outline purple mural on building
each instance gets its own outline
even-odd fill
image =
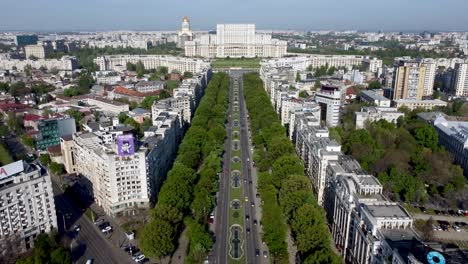
[[[117,136],[118,155],[121,156],[126,156],[133,155],[135,151],[134,140],[133,135],[129,134],[130,135],[121,135]]]

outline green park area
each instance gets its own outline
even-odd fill
[[[214,59],[212,62],[212,68],[215,69],[236,68],[260,68],[260,58],[217,58],[219,59]]]

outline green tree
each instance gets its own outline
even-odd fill
[[[50,170],[53,175],[60,175],[64,172],[64,168],[62,164],[54,162],[51,162],[49,166]]]
[[[65,112],[69,115],[70,115],[70,117],[74,118],[76,126],[79,128],[82,120],[83,120],[85,114],[77,110],[73,109],[70,109]]]
[[[425,126],[418,128],[415,129],[413,133],[416,140],[419,144],[432,150],[436,150],[438,142],[438,137],[437,133],[433,127],[429,125],[425,125]]]
[[[279,158],[273,163],[272,168],[272,175],[275,186],[280,187],[283,180],[286,179],[290,175],[296,174],[300,175],[304,173],[304,169],[300,160],[295,155],[291,154],[287,154]]]
[[[378,89],[382,88],[382,83],[379,81],[373,81],[368,84],[368,89]]]
[[[10,88],[10,87],[9,83],[0,82],[0,91],[3,92],[8,92]]]
[[[171,97],[171,95],[167,90],[163,89],[159,94],[158,98],[161,99],[163,99]]]
[[[142,78],[145,73],[145,68],[142,62],[140,61],[138,61],[137,65],[136,63],[136,68],[137,76],[138,78]]]
[[[130,62],[127,62],[126,65],[126,69],[129,71],[136,71],[136,65]]]
[[[151,108],[153,104],[158,98],[157,96],[145,96],[145,97],[141,103],[140,102],[140,107],[144,109],[151,109]]]
[[[152,257],[157,257],[159,258],[169,254],[174,251],[175,247],[174,243],[175,233],[175,228],[172,224],[168,222],[163,220],[158,219],[156,220],[152,220],[146,225],[141,233],[140,242],[140,246],[147,256]]]
[[[39,161],[45,166],[49,166],[50,162],[51,164],[51,159],[49,154],[41,154],[39,157]]]
[[[298,70],[296,73],[296,76],[295,81],[298,82],[301,80],[300,74]]]
[[[183,77],[186,78],[192,78],[193,76],[194,75],[190,72],[186,71],[185,73],[184,71]]]
[[[50,259],[50,263],[53,264],[72,264],[70,252],[66,250],[62,247],[60,247],[51,252]]]
[[[307,98],[309,96],[307,92],[305,91],[300,91],[299,93],[299,97],[303,98]]]

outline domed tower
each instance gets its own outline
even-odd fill
[[[186,41],[191,41],[193,38],[193,34],[190,27],[190,21],[188,17],[186,16],[182,18],[181,29],[178,33],[178,46],[183,48]]]

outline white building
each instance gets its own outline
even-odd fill
[[[376,92],[372,90],[365,90],[360,93],[360,100],[367,103],[380,107],[390,107],[391,105],[391,100]]]
[[[454,77],[453,86],[452,90],[454,95],[460,97],[468,97],[468,63],[456,63],[454,69]]]
[[[34,57],[38,59],[45,59],[48,54],[49,52],[50,54],[50,50],[48,47],[41,44],[36,44],[38,45],[28,45],[24,47],[26,58],[29,59],[32,57]]]
[[[393,100],[394,106],[395,108],[405,107],[410,108],[408,109],[413,110],[417,108],[422,108],[427,110],[431,110],[435,107],[443,107],[447,106],[447,102],[443,101],[439,99],[427,100],[420,100],[404,99],[400,99],[398,100]]]
[[[327,125],[331,127],[337,126],[339,122],[340,110],[344,95],[343,88],[335,86],[329,85],[322,85],[322,88],[318,91],[316,93],[315,99],[322,109],[323,112],[326,113],[325,116],[322,116],[322,120],[325,120]]]
[[[11,70],[15,69],[20,71],[24,71],[24,68],[28,65],[34,68],[38,69],[44,67],[50,70],[53,69],[68,71],[74,70],[78,68],[78,64],[75,57],[68,56],[64,56],[60,59],[44,59],[32,60],[28,59],[24,60],[16,59],[0,58],[0,69]]]
[[[141,93],[148,93],[157,91],[161,90],[165,88],[165,83],[161,81],[139,81],[135,86],[135,90]]]
[[[287,51],[287,42],[275,39],[272,39],[271,34],[256,33],[255,24],[218,24],[217,27],[216,35],[203,35],[191,41],[185,41],[185,55],[189,57],[194,57],[196,56],[212,58],[214,57],[223,58],[229,57],[234,58],[239,58],[243,57],[247,58],[262,57],[281,57],[286,55]]]
[[[205,60],[196,58],[188,58],[165,55],[108,55],[106,56],[97,57],[94,61],[99,67],[100,70],[113,70],[117,71],[123,68],[126,68],[127,63],[137,64],[139,62],[143,63],[145,69],[155,69],[162,66],[167,67],[169,72],[175,70],[181,73],[187,72],[198,73],[205,71],[211,67],[209,62]]]
[[[0,168],[0,249],[2,256],[13,252],[23,252],[32,247],[36,236],[42,233],[50,231],[57,228],[57,218],[55,209],[54,196],[50,176],[36,164],[28,164],[21,161],[16,161]]]
[[[378,73],[381,68],[382,68],[383,64],[382,60],[375,58],[367,58],[362,61],[362,65],[370,72],[374,73]]]
[[[423,97],[431,97],[433,93],[435,79],[437,67],[436,62],[434,59],[429,58],[425,58],[421,60],[421,65],[426,68],[425,69],[424,79],[423,86]]]
[[[306,173],[312,183],[313,188],[317,198],[319,205],[322,205],[324,192],[326,183],[326,169],[329,162],[333,160],[337,160],[341,152],[341,146],[336,142],[330,139],[328,129],[320,127],[320,121],[312,113],[304,113],[302,114],[298,114],[295,121],[295,125],[293,141],[295,145],[297,153],[304,163]]]
[[[399,117],[405,116],[403,112],[398,112],[397,108],[383,107],[362,107],[360,112],[355,112],[355,123],[356,129],[360,129],[364,128],[366,122],[375,122],[381,120],[385,120],[390,123],[396,124]]]
[[[341,156],[338,160],[329,162],[326,171],[327,183],[324,196],[324,206],[329,224],[336,247],[347,263],[357,263],[361,264],[382,263],[382,259],[392,255],[393,251],[384,245],[387,236],[418,237],[412,228],[413,220],[406,210],[397,203],[389,202],[382,194],[382,187],[380,183],[374,176],[366,174],[357,161],[347,156]]]
[[[185,47],[185,43],[188,41],[192,41],[193,37],[193,33],[190,26],[190,22],[188,17],[186,15],[182,20],[181,26],[181,30],[178,33],[178,43],[177,41],[178,47]]]
[[[439,144],[443,145],[447,150],[452,153],[454,157],[456,162],[463,168],[465,175],[468,175],[468,122],[454,121],[448,121],[441,115],[435,119],[433,124],[437,131],[439,136]]]

